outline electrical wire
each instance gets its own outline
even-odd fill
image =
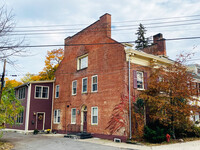
[[[116,42],[104,43],[106,42],[100,43],[83,43],[67,44],[57,44],[47,45],[49,44],[45,45],[46,44],[42,45],[34,45],[20,46],[14,47],[16,46],[10,46],[0,47],[0,49],[16,48],[24,48],[39,47],[51,47],[66,46],[75,46],[90,45],[103,45],[107,44],[105,45],[110,44],[118,44],[122,43],[120,44],[129,43],[135,43],[135,41],[126,41],[124,42]],[[185,40],[196,39],[200,39],[200,36],[196,36],[198,37],[182,37],[178,38],[162,39],[157,41],[165,40],[168,41],[181,40]]]

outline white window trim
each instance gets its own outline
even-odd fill
[[[88,89],[88,77],[84,77],[86,78],[82,78],[82,91],[83,95],[85,93],[87,93]],[[86,79],[87,79],[87,91],[83,92],[83,80]]]
[[[16,123],[21,125],[22,123],[23,125],[24,119],[24,112],[25,111],[21,112],[17,115],[17,119],[22,112],[23,114],[23,118],[21,115],[20,118],[22,118],[22,122],[17,122],[17,120],[16,118]]]
[[[79,64],[80,60],[81,59],[85,57],[88,57],[88,54],[84,54],[86,55],[83,55],[77,58],[77,70],[81,70],[87,68],[88,66],[88,61],[87,63],[87,67],[83,68],[80,68],[80,64],[79,66],[80,62]]]
[[[144,88],[137,88],[137,90],[145,90],[144,87],[144,72],[140,71],[136,71],[136,76],[138,72],[141,72],[142,74],[142,87]]]
[[[91,107],[91,125],[98,125],[98,107]],[[92,112],[93,108],[97,108],[97,123],[93,123],[93,117]]]
[[[57,111],[57,118],[58,118],[58,111],[60,111],[60,115],[61,113],[60,109],[56,109],[53,111],[53,120],[54,124],[60,124],[61,120],[61,115],[60,118],[60,122],[58,122],[58,119],[56,119],[55,121],[55,113],[54,112]]]
[[[91,86],[91,92],[96,93],[94,92],[98,92],[98,75],[96,75],[92,76],[92,77],[91,81],[92,79]],[[97,90],[95,91],[93,91],[93,78],[96,77],[97,77]]]
[[[24,87],[22,87],[18,89],[18,99],[21,100],[25,99],[26,97],[26,88]],[[20,89],[24,89],[24,98],[20,98],[19,94],[20,92],[19,93]]]
[[[75,115],[75,122],[72,122],[72,110],[74,110],[75,109],[76,112],[76,108],[73,108],[71,109],[71,124],[76,124],[76,115]],[[77,112],[76,113],[77,113]]]
[[[55,98],[59,98],[59,96],[56,96],[57,91],[57,87],[59,87],[58,93],[61,94],[59,93],[60,89],[60,86],[58,85],[56,85],[55,92]]]
[[[77,93],[77,80],[73,80],[75,81],[72,81],[72,95],[74,95],[78,94]],[[74,94],[73,91],[73,83],[76,82],[76,93]]]
[[[35,88],[34,98],[37,99],[49,99],[49,86],[41,86],[43,85],[39,86],[41,85],[36,85]],[[47,87],[48,89],[47,98],[43,98],[42,95],[43,91],[43,87]],[[41,97],[36,97],[36,87],[41,87],[42,91],[41,89]]]

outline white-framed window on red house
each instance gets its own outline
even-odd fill
[[[54,112],[54,124],[59,124],[60,122],[60,109],[55,109]]]
[[[147,72],[141,71],[139,71],[133,70],[133,82],[134,86],[133,84],[134,88],[135,88],[139,90],[142,90],[147,89]]]

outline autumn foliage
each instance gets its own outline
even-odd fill
[[[108,126],[105,128],[109,130],[110,134],[113,134],[123,129],[124,129],[124,134],[127,135],[128,135],[128,96],[127,96],[123,94],[121,96],[121,102],[114,107],[112,115],[109,122],[108,121]]]
[[[140,94],[140,98],[144,100],[147,107],[148,111],[149,120],[158,120],[165,125],[170,126],[174,132],[174,128],[178,128],[184,125],[189,125],[191,121],[190,120],[191,115],[196,111],[196,107],[191,104],[195,101],[194,96],[195,87],[191,85],[193,85],[193,76],[186,68],[185,64],[190,55],[182,55],[172,64],[164,66],[152,66],[150,77],[148,79],[148,89],[144,91]]]
[[[49,80],[53,80],[55,76],[54,74],[57,68],[62,60],[64,56],[64,50],[62,49],[53,49],[55,50],[48,51],[47,54],[45,61],[45,68],[44,66],[43,71],[39,72],[39,75],[36,75],[28,73],[20,80],[24,83],[31,81],[36,81]]]
[[[47,54],[45,62],[45,66],[42,72],[39,73],[39,76],[41,76],[41,79],[39,80],[53,80],[54,78],[54,74],[57,68],[62,60],[64,56],[64,50],[62,49],[55,49],[51,51],[46,52],[48,53]]]

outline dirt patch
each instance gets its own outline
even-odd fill
[[[0,142],[0,150],[9,150],[13,148],[13,145],[11,143],[7,142]]]

